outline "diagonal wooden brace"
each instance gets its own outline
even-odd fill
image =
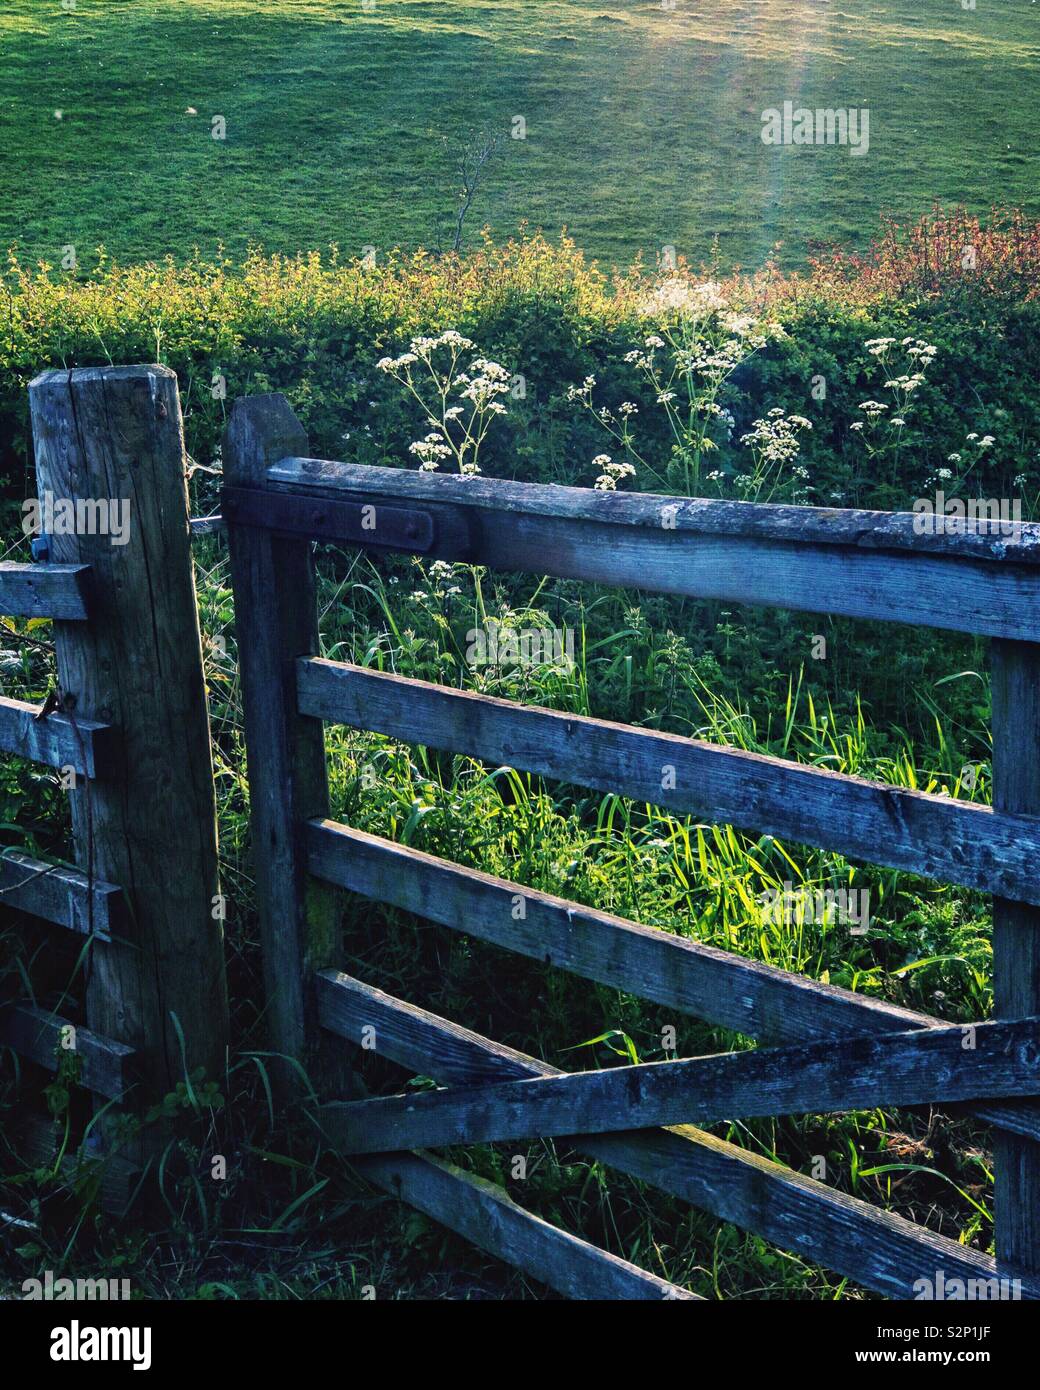
[[[719,1055],[354,1102],[331,1104],[321,1111],[326,1132],[348,1153],[379,1153],[414,1148],[617,1131],[681,1124],[706,1125],[730,1119],[798,1113],[814,1113],[1040,1094],[1040,1017],[1008,1022],[991,1022]]]

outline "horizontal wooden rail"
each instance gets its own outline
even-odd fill
[[[269,526],[277,527],[277,495],[349,498],[373,509],[374,523],[359,542],[380,547],[378,508],[388,504],[426,505],[435,535],[427,556],[658,592],[903,623],[1024,640],[1040,640],[1039,525],[1022,522],[1010,537],[990,533],[977,523],[953,534],[914,535],[914,515],[726,503],[649,494],[606,494],[595,490],[452,476],[288,457],[266,470],[267,488],[273,499]],[[358,544],[352,533],[341,538]]]
[[[314,658],[298,661],[298,696],[300,713],[385,734],[400,740],[510,766],[747,830],[774,835],[875,863],[1033,903],[1040,903],[1040,818],[997,813],[987,807],[867,781],[821,769],[660,732],[526,706],[501,699]]]
[[[30,1060],[52,1071],[58,1069],[58,1055],[63,1043],[63,1030],[75,1030],[64,1035],[75,1039],[74,1055],[80,1059],[79,1083],[86,1088],[114,1100],[122,1100],[132,1083],[130,1069],[135,1049],[97,1035],[85,1028],[28,1003],[17,1003],[0,1008],[0,1046],[6,1046]]]
[[[734,1119],[805,1113],[819,1113],[1040,1094],[1040,1018],[847,1039],[833,1039],[797,1047],[763,1049],[569,1074],[564,1076],[345,1103],[324,1112],[326,1126],[347,1153],[376,1153],[418,1147],[479,1143],[688,1123],[703,1125]]]
[[[116,751],[116,732],[112,726],[91,720],[53,713],[41,718],[39,707],[20,700],[0,697],[0,750],[57,768],[70,767],[79,775],[92,779],[103,775],[107,767],[111,767]]]
[[[700,943],[657,927],[647,926],[493,876],[329,820],[310,822],[305,830],[310,872],[326,881],[531,958],[754,1038],[782,1042],[937,1026],[939,1021]]]
[[[502,879],[329,820],[309,822],[305,830],[309,871],[323,880],[531,958],[749,1036],[774,1043],[798,1043],[817,1038],[943,1026],[943,1021],[783,970]],[[1005,1129],[1040,1140],[1040,1106],[1035,1102],[992,1102],[975,1107],[974,1114]],[[519,898],[523,903],[523,917],[514,911]]]
[[[644,493],[602,492],[587,488],[428,472],[291,456],[268,466],[266,477],[270,490],[344,496],[377,495],[414,505],[439,502],[458,505],[471,510],[587,521],[607,519],[612,526],[654,530],[663,528],[662,509],[668,510],[667,526],[680,534],[745,538],[854,547],[860,549],[923,552],[1004,564],[1040,564],[1040,523],[1020,522],[1009,536],[978,522],[948,520],[944,529],[920,531],[920,520],[914,513],[756,503]]]
[[[492,1255],[521,1270],[569,1298],[585,1300],[705,1300],[555,1226],[518,1205],[503,1188],[432,1155],[405,1153],[361,1160],[357,1166],[370,1180]]]
[[[47,617],[62,620],[84,620],[87,616],[88,586],[91,567],[83,565],[36,564],[0,561],[0,613],[7,616],[30,617]]]
[[[989,1257],[701,1130],[686,1127],[568,1139],[578,1150],[734,1224],[891,1298],[914,1298],[914,1282],[944,1269],[948,1278],[988,1280],[997,1276],[997,1266]],[[555,1067],[489,1040],[339,972],[326,971],[317,978],[317,1001],[323,1027],[358,1045],[374,1046],[377,1054],[415,1073],[446,1083],[465,1085],[563,1075]],[[1025,1278],[1022,1297],[1036,1298],[1040,1288]]]
[[[61,865],[40,861],[20,852],[8,851],[0,855],[0,907],[12,907],[81,934],[92,933],[97,940],[110,941],[114,933],[123,934],[130,923],[122,890],[113,884],[93,882],[78,870]]]

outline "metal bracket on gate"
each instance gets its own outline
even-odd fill
[[[362,546],[391,549],[416,554],[427,553],[433,545],[435,532],[433,515],[429,512],[387,504],[371,499],[358,501],[286,494],[258,489],[228,486],[222,490],[221,509],[225,521],[231,524],[261,527],[275,533],[354,543]]]

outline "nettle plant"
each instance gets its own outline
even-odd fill
[[[584,406],[613,440],[623,459],[604,453],[594,457],[593,466],[599,470],[594,487],[613,491],[622,479],[643,473],[690,496],[735,494],[744,500],[767,501],[780,493],[790,500],[807,499],[807,471],[797,465],[799,432],[813,428],[804,416],[788,415],[776,408],[757,421],[739,441],[752,452],[749,466],[729,472],[720,467],[705,469],[709,456],[729,444],[736,421],[722,402],[725,388],[738,367],[772,340],[786,336],[782,325],[733,310],[715,280],[694,285],[679,277],[662,281],[639,306],[640,314],[655,325],[640,345],[624,355],[650,388],[655,404],[664,411],[673,443],[663,477],[637,448],[634,421],[639,409],[634,402],[623,402],[616,412],[595,403],[596,377],[591,375],[568,391],[568,398]]]
[[[383,357],[376,366],[402,384],[420,406],[430,427],[424,438],[411,443],[409,451],[420,460],[420,471],[435,471],[449,459],[462,477],[480,474],[480,448],[495,417],[508,413],[500,398],[510,390],[510,373],[500,364],[478,355],[464,361],[476,344],[453,329],[436,336],[413,338],[408,351],[395,358]]]

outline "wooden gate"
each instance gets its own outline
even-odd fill
[[[229,528],[268,1003],[275,1048],[295,1058],[314,1057],[320,1029],[357,1043],[372,1029],[380,1055],[443,1084],[437,1091],[323,1106],[321,1119],[330,1140],[380,1184],[506,1260],[573,1296],[680,1297],[682,1292],[545,1226],[489,1186],[421,1150],[442,1146],[564,1135],[579,1150],[890,1297],[914,1298],[917,1280],[1020,1278],[1022,1297],[1037,1297],[1040,1254],[1040,1105],[1040,1041],[1040,645],[1040,526],[1024,525],[1012,542],[975,526],[956,534],[917,535],[913,515],[752,505],[446,476],[309,459],[304,431],[281,395],[237,401],[226,432],[224,512]],[[923,625],[993,638],[993,809],[658,732],[546,710],[319,658],[311,551],[315,539],[651,591]],[[478,872],[329,820],[322,725],[334,722],[541,775],[993,893],[997,1019],[957,1027]],[[567,1075],[336,970],[333,888],[343,888],[770,1044],[748,1051]],[[692,1127],[745,1117],[934,1103],[963,1103],[996,1128],[996,1260]]]

